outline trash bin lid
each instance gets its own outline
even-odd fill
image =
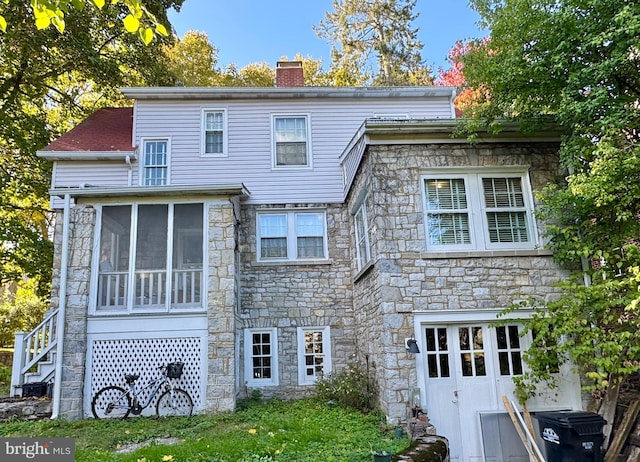
[[[547,424],[551,424],[559,427],[571,429],[580,435],[589,434],[597,434],[601,432],[602,427],[606,424],[606,420],[599,415],[595,413],[580,411],[555,411],[553,412],[538,412],[533,414],[534,418],[543,421]]]

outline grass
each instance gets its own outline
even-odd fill
[[[408,437],[396,438],[392,428],[387,428],[377,414],[365,415],[357,411],[319,402],[311,399],[290,402],[274,401],[252,405],[238,412],[196,416],[189,418],[135,418],[101,421],[92,419],[70,422],[60,421],[16,422],[0,423],[0,437],[74,437],[76,447],[76,462],[120,461],[127,462],[263,462],[277,461],[316,462],[362,462],[371,460],[373,451],[382,449],[396,454],[410,445]],[[140,448],[129,454],[122,454],[117,451],[128,445],[143,442],[153,442],[149,446]],[[155,438],[177,438],[179,442],[173,445],[154,444]]]

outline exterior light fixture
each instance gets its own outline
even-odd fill
[[[420,351],[418,347],[416,339],[412,337],[412,338],[405,339],[405,342],[406,350],[410,353],[416,354],[421,352]]]

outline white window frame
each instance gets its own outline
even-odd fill
[[[425,174],[421,175],[420,180],[426,244],[428,251],[443,252],[509,250],[532,250],[539,247],[537,232],[534,217],[533,197],[527,167],[501,168],[457,169],[438,169]],[[467,209],[459,209],[467,212],[468,217],[470,238],[471,242],[467,244],[447,244],[437,245],[429,242],[429,212],[427,208],[425,187],[426,181],[434,179],[448,180],[453,179],[460,179],[464,180],[467,205]],[[483,178],[516,178],[520,179],[522,186],[524,205],[521,209],[525,214],[528,242],[491,243],[488,226],[487,213],[482,182]]]
[[[322,332],[323,368],[323,375],[331,374],[332,370],[331,345],[330,330],[330,326],[315,326],[313,327],[297,327],[298,353],[298,379],[299,385],[314,385],[322,376],[315,373],[310,376],[306,374],[305,349],[305,332]]]
[[[223,108],[205,108],[202,110],[201,125],[201,155],[204,157],[228,157],[228,139],[227,116],[227,110]],[[206,119],[208,113],[221,113],[223,118],[222,125],[222,152],[218,153],[212,153],[206,152],[206,138],[207,130]]]
[[[301,169],[312,169],[312,154],[311,141],[310,118],[310,114],[272,114],[271,119],[271,126],[272,136],[271,134],[272,145],[271,149],[272,153],[272,169],[276,170]],[[298,119],[303,118],[305,122],[306,161],[306,164],[302,165],[277,165],[276,138],[276,120],[281,119]]]
[[[371,249],[370,238],[371,226],[368,214],[369,212],[367,205],[369,204],[369,195],[366,193],[359,204],[354,214],[354,229],[356,253],[357,270],[360,271],[371,261]],[[361,221],[364,232],[361,237],[359,223]],[[364,247],[365,255],[362,255],[361,247]]]
[[[100,251],[94,251],[92,257],[92,268],[90,284],[90,291],[91,295],[88,311],[90,315],[103,316],[109,316],[115,314],[172,313],[205,312],[207,304],[207,279],[204,272],[208,266],[207,243],[207,227],[208,205],[206,201],[171,201],[167,202],[145,201],[115,203],[107,202],[97,205],[96,223],[94,227],[94,242],[100,247],[103,222],[103,211],[104,207],[129,206],[131,215],[129,234],[129,253],[126,278],[128,290],[124,308],[112,311],[99,309],[97,297],[100,272]],[[139,207],[154,204],[166,205],[168,209],[167,218],[167,258],[165,266],[167,296],[165,302],[161,307],[148,309],[138,306],[134,303],[135,295],[136,260]],[[200,288],[201,292],[199,305],[183,308],[172,305],[171,296],[173,289],[173,271],[180,268],[173,268],[173,249],[175,242],[168,236],[173,236],[175,207],[189,204],[202,204],[203,211],[202,250],[202,282]]]
[[[141,160],[140,177],[139,181],[142,186],[165,186],[171,184],[170,177],[171,143],[171,139],[166,137],[155,137],[151,138],[141,138],[141,149],[140,156]],[[162,142],[166,143],[166,163],[163,165],[152,165],[150,166],[146,164],[146,147],[147,143],[152,143],[155,142]],[[166,172],[165,181],[163,185],[153,185],[147,184],[145,172],[146,172],[147,168],[164,168]]]
[[[269,211],[258,211],[256,217],[256,257],[258,262],[276,262],[297,261],[301,262],[318,261],[324,261],[328,260],[328,247],[327,224],[326,211],[317,209],[303,209],[289,210],[269,209]],[[297,252],[297,240],[298,236],[296,230],[296,214],[314,214],[321,215],[323,230],[323,257],[298,257]],[[260,223],[261,217],[269,215],[283,215],[286,217],[287,231],[286,239],[287,245],[287,257],[262,257],[262,240]]]
[[[271,386],[275,386],[279,385],[279,368],[278,351],[277,328],[249,328],[244,330],[244,363],[245,379],[246,385],[253,387]],[[253,378],[253,334],[262,334],[266,333],[270,335],[271,361],[271,378]]]

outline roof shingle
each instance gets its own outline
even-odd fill
[[[125,108],[104,108],[97,111],[71,130],[49,144],[43,151],[64,152],[77,152],[94,151],[98,152],[123,151],[133,151],[132,142],[133,114],[133,108],[127,107]]]

